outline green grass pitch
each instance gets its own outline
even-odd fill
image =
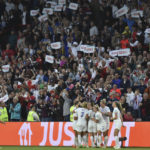
[[[96,150],[100,149],[107,150],[115,150],[112,148],[105,148],[107,149],[99,148],[79,148],[65,147],[23,147],[17,146],[19,147],[15,146],[10,147],[12,146],[1,146],[0,149],[5,150],[77,150],[75,149],[80,150],[89,150],[87,149],[92,150]],[[150,148],[121,148],[121,150],[150,150]]]

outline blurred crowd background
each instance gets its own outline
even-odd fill
[[[0,0],[0,91],[0,99],[1,103],[5,103],[9,116],[9,121],[26,121],[28,112],[34,104],[41,121],[69,121],[70,117],[70,107],[77,101],[82,101],[92,102],[99,105],[102,99],[106,99],[108,105],[112,112],[112,101],[119,101],[123,108],[123,115],[124,121],[150,121],[150,33],[145,31],[150,28],[150,0],[65,0],[63,6],[59,4],[63,1],[55,0],[50,1],[46,0]],[[129,48],[131,53],[129,56],[115,57],[109,55],[109,51]],[[82,44],[94,46],[94,53],[85,53],[79,49]],[[117,17],[116,12],[123,7],[128,8],[128,12],[124,15]],[[44,8],[52,8],[53,12],[46,14],[46,19],[39,20],[39,16],[45,15]],[[54,50],[50,45],[55,42],[61,42],[60,48]],[[131,16],[131,12],[139,10],[144,14],[135,17]],[[54,62],[50,63],[44,60],[46,55],[53,56]],[[77,10],[70,9],[68,5],[72,2],[78,4]],[[55,10],[55,6],[59,6],[61,10]],[[30,13],[35,11],[35,14]]]

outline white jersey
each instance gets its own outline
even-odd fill
[[[101,113],[100,112],[96,112],[95,117],[96,120],[98,120],[98,124],[104,124],[105,122],[103,117]]]
[[[77,130],[79,132],[86,132],[87,130],[87,124],[86,115],[88,115],[88,110],[84,108],[77,108],[75,111],[77,115],[78,119],[76,126],[77,125],[76,131]]]
[[[104,108],[100,107],[100,111],[103,113],[109,113],[110,111],[109,107],[105,106]],[[110,120],[109,116],[103,115],[102,115],[106,123],[109,123],[110,121]]]
[[[88,110],[89,121],[94,121],[90,119],[95,118],[95,112],[92,110]]]
[[[113,114],[113,119],[116,115],[117,113],[117,119],[113,120],[116,121],[121,121],[121,115],[120,110],[116,107],[115,109],[114,107]]]
[[[96,133],[96,122],[91,119],[95,119],[95,112],[91,110],[89,110],[88,113],[89,118],[88,125],[88,132],[91,133]]]
[[[75,111],[73,113],[73,129],[76,130],[77,122],[77,120],[74,120],[75,117],[77,117],[77,113],[75,112],[76,108],[76,106],[73,111]]]
[[[106,122],[105,122],[103,117],[101,113],[100,112],[96,112],[95,117],[95,118],[98,122],[97,123],[97,131],[105,132],[107,130],[106,126]]]
[[[118,108],[114,108],[113,113],[113,117],[114,119],[117,113],[117,119],[116,119],[113,121],[114,123],[115,128],[119,130],[120,130],[122,125],[121,118],[121,114]]]
[[[75,111],[77,115],[78,119],[78,124],[83,124],[81,123],[86,124],[87,123],[86,116],[88,114],[88,110],[84,108],[77,108]]]
[[[116,118],[113,122],[116,130],[117,129],[120,130],[122,125],[121,118],[121,114],[119,109],[118,108],[114,108],[113,113],[113,117],[114,119],[117,113],[117,120]]]

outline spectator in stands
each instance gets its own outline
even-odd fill
[[[141,112],[140,107],[142,100],[142,96],[139,92],[139,90],[138,88],[135,92],[135,95],[133,101],[133,115],[135,119],[141,118]]]
[[[126,93],[127,92],[127,88],[131,87],[130,86],[130,81],[127,76],[127,75],[124,74],[122,77],[122,78],[120,86],[121,88],[123,93]]]
[[[141,109],[142,119],[145,121],[150,121],[150,99],[148,98],[148,94],[146,93],[143,94],[143,99],[141,103],[140,102]]]
[[[129,46],[129,42],[127,38],[126,39],[125,35],[122,35],[122,40],[120,42],[122,50],[123,49],[130,47]]]
[[[120,100],[121,92],[122,91],[118,88],[117,87],[116,83],[115,85],[114,83],[112,90],[111,88],[110,93],[114,91],[116,96],[115,95],[116,99]]]
[[[112,85],[116,84],[118,88],[120,88],[121,82],[121,80],[119,78],[119,74],[117,73],[116,72],[115,77],[112,82]]]
[[[148,85],[144,92],[148,94],[148,98],[150,99],[150,79],[148,82]]]
[[[20,121],[21,117],[21,107],[20,102],[19,102],[17,97],[14,97],[13,100],[12,104],[10,104],[10,110],[9,108],[10,117],[11,121]]]
[[[135,95],[131,88],[128,88],[127,90],[126,99],[127,104],[128,103],[130,110],[131,112],[133,109],[133,100],[135,96]]]
[[[90,31],[90,36],[91,38],[95,36],[96,35],[97,37],[98,33],[99,35],[98,30],[93,21],[90,23],[90,27],[91,26],[89,33]]]
[[[120,100],[121,106],[122,104],[123,112],[126,113],[129,109],[129,107],[127,101],[126,103],[126,99],[125,96],[122,96]]]
[[[8,39],[9,45],[10,43],[10,48],[14,50],[16,46],[17,42],[17,36],[13,30],[12,29],[11,34]]]
[[[65,90],[67,89],[63,90],[62,94],[61,94],[64,100],[63,109],[64,122],[65,121],[69,121],[70,119],[70,109],[72,100],[69,98],[69,94],[67,90]]]
[[[124,113],[123,120],[126,121],[134,121],[133,118],[132,114],[130,114],[132,113],[128,111],[125,115]]]

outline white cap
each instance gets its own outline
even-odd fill
[[[78,45],[78,43],[77,42],[73,42],[73,45]]]
[[[148,64],[146,65],[150,65],[150,61],[146,63]]]

